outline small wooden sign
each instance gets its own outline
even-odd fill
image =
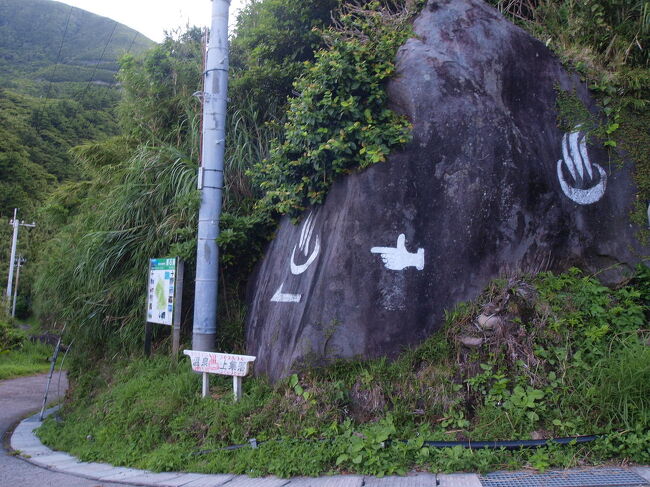
[[[195,371],[203,374],[203,388],[202,395],[206,398],[208,391],[208,374],[213,374],[233,376],[233,384],[235,400],[240,400],[242,393],[242,377],[245,377],[250,372],[250,365],[257,357],[251,356],[189,350],[184,350],[184,354],[190,357],[191,367]]]

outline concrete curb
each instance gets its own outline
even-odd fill
[[[286,487],[434,487],[438,484],[436,474],[420,473],[404,477],[392,477],[378,478],[349,475],[313,478],[302,478],[283,479],[276,477],[253,478],[242,475],[181,473],[177,472],[159,473],[123,467],[115,467],[109,464],[80,462],[77,458],[65,453],[54,451],[42,444],[34,432],[42,423],[36,414],[20,422],[14,430],[10,440],[10,447],[25,460],[35,465],[46,469],[93,480],[142,486],[161,487]],[[446,483],[442,485],[453,487],[480,487],[478,476],[471,474],[476,483],[472,484],[464,482],[465,475],[459,475],[464,478],[462,483]],[[58,408],[51,408],[46,414],[52,414]]]
[[[23,459],[37,466],[51,470],[93,480],[142,486],[161,487],[317,487],[482,487],[481,476],[474,474],[443,474],[415,473],[402,477],[395,476],[380,478],[351,475],[343,475],[314,478],[300,478],[283,479],[276,477],[252,478],[244,475],[184,473],[178,472],[156,473],[148,471],[122,467],[115,467],[109,464],[80,462],[77,458],[65,453],[54,451],[42,444],[34,432],[42,423],[36,414],[19,423],[14,430],[10,440],[10,447]],[[633,467],[628,470],[646,480],[650,487],[650,467]],[[53,414],[59,407],[48,409],[46,415]]]

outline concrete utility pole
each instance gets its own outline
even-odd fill
[[[16,270],[16,279],[14,289],[13,297],[13,301],[11,315],[13,317],[15,317],[16,302],[17,298],[19,283],[20,267],[27,261],[21,256],[19,256],[16,262],[17,267]]]
[[[17,220],[17,207],[14,210],[14,218],[9,222],[13,227],[13,232],[11,253],[8,280],[6,291],[6,306],[8,312],[11,302],[13,282],[14,268],[18,238],[18,230],[20,226],[31,227],[36,227],[35,223],[29,224]]]
[[[216,240],[219,234],[219,223],[222,201],[226,113],[228,78],[228,17],[230,0],[212,0],[212,20],[204,75],[202,165],[199,171],[199,188],[201,192],[197,245],[196,278],[192,349],[199,351],[210,351],[214,350],[216,331],[218,267],[218,251]]]

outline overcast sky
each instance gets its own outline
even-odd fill
[[[187,24],[201,26],[209,26],[211,18],[211,0],[59,0],[63,3],[70,5],[113,19],[138,31],[155,41],[159,42],[163,39],[165,30],[170,31],[179,27],[184,28]],[[229,30],[233,27],[236,12],[247,0],[231,0]]]

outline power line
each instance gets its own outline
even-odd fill
[[[70,5],[70,10],[69,10],[65,25],[64,31],[57,55],[56,62],[54,66],[53,73],[50,78],[50,81],[45,95],[45,99],[49,98],[49,96],[54,77],[56,73],[57,68],[60,61],[62,50],[68,30],[70,20],[72,12],[74,7]]]
[[[135,31],[135,34],[132,39],[128,49],[127,52],[127,54],[130,54],[132,48],[136,39],[139,34],[139,32],[137,31]]]
[[[71,17],[72,12],[74,8],[73,6],[70,6],[68,13],[62,38],[59,47],[54,68],[52,73],[47,87],[45,91],[45,95],[44,102],[41,102],[40,107],[36,111],[35,129],[38,131],[40,130],[40,124],[45,102],[49,99],[54,78],[56,74],[57,68],[60,62],[63,47],[67,34]]]
[[[105,45],[99,60],[95,66],[92,73],[90,78],[80,97],[77,97],[82,100],[94,79],[97,70],[99,66],[102,62],[104,58],[107,49],[112,39],[118,25],[117,21],[114,21],[113,28],[109,37]]]

